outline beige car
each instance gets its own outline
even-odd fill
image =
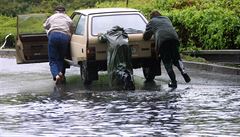
[[[103,71],[107,70],[107,44],[99,42],[98,38],[98,34],[105,33],[113,27],[117,25],[125,29],[128,34],[129,38],[129,44],[132,49],[132,62],[133,68],[143,68],[143,72],[146,80],[153,80],[156,76],[161,74],[159,58],[155,55],[154,45],[154,41],[143,41],[143,33],[145,29],[147,23],[147,19],[136,9],[123,8],[102,8],[100,9],[94,9],[76,10],[71,16],[74,23],[75,31],[71,38],[69,56],[66,60],[70,65],[80,67],[81,77],[85,84],[89,84],[94,80],[98,80],[98,71]],[[17,63],[29,63],[47,61],[47,41],[46,32],[45,34],[41,27],[41,31],[32,33],[23,33],[19,30],[24,26],[20,20],[24,15],[18,15],[18,35],[16,44],[17,56]],[[26,18],[23,17],[26,22]]]

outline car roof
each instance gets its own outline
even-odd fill
[[[86,15],[95,14],[107,13],[122,12],[137,12],[140,10],[129,8],[94,8],[90,9],[86,9],[73,11],[76,13],[81,13]]]

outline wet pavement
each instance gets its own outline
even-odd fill
[[[163,75],[156,78],[155,82],[145,83],[141,69],[134,70],[136,91],[121,91],[109,88],[107,78],[107,72],[100,72],[99,80],[94,82],[90,87],[83,86],[80,76],[80,72],[79,68],[71,67],[67,72],[67,84],[64,86],[56,86],[51,79],[48,63],[28,64],[17,65],[14,59],[0,58],[0,137],[83,137],[88,136],[95,137],[142,137],[161,136],[165,137],[192,136],[221,136],[228,137],[240,136],[240,77],[235,75],[230,75],[211,73],[203,71],[187,69],[192,79],[191,83],[185,84],[178,72],[177,76],[178,82],[178,88],[174,90],[167,87],[168,78],[162,67]]]

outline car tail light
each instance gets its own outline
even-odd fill
[[[89,47],[87,50],[87,59],[90,60],[96,60],[96,53],[95,55],[96,51],[95,47]]]

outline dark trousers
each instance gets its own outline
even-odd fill
[[[64,58],[66,57],[68,50],[69,46],[70,36],[67,35],[63,33],[59,32],[51,32],[48,37],[48,52],[49,60],[50,70],[53,77],[54,79],[60,72],[64,74],[65,72],[64,62]]]
[[[160,51],[159,52],[165,68],[172,82],[176,82],[176,77],[174,72],[173,69],[172,65],[174,65],[178,68],[182,75],[184,72],[184,70],[182,62],[180,57],[179,50],[179,41],[175,40],[167,40],[169,41],[165,41],[160,47]]]

